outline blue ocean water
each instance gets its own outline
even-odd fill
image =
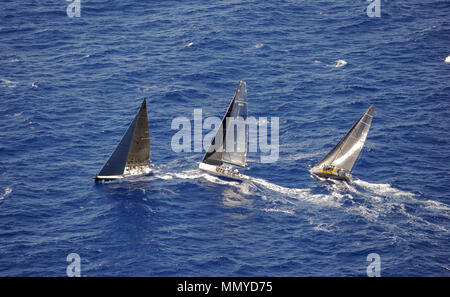
[[[370,252],[380,254],[382,276],[450,276],[450,179],[448,174],[450,162],[450,66],[443,61],[450,53],[450,2],[434,0],[410,1],[381,1],[381,17],[369,17],[366,13],[367,1],[140,1],[81,0],[81,16],[71,18],[65,13],[69,2],[62,0],[43,1],[1,1],[0,6],[0,276],[66,276],[67,254],[80,254],[82,276],[365,276]],[[277,163],[261,164],[258,152],[249,154],[247,174],[254,179],[241,183],[223,181],[197,170],[203,152],[173,152],[170,142],[177,130],[171,130],[171,121],[178,116],[192,117],[194,108],[203,108],[203,116],[223,116],[239,80],[247,81],[249,116],[280,118],[280,154]],[[127,181],[95,184],[93,179],[117,144],[145,96],[148,100],[153,175]],[[320,160],[340,139],[371,103],[376,110],[366,146],[352,171],[355,180],[351,184],[313,179],[307,168]],[[347,61],[345,66],[335,67],[338,59]]]

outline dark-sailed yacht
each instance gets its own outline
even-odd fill
[[[145,98],[137,114],[125,133],[120,142],[99,173],[95,177],[95,181],[118,179],[135,176],[145,175],[151,172],[151,168],[149,166],[150,144],[148,121],[146,103]]]
[[[223,118],[218,130],[202,160],[198,168],[215,175],[221,176],[235,180],[242,180],[249,178],[241,173],[236,169],[231,166],[246,167],[246,158],[248,146],[248,131],[247,118],[248,110],[246,97],[247,93],[246,88],[246,82],[240,81],[234,96]]]
[[[369,131],[372,122],[374,107],[370,106],[363,115],[353,126],[350,130],[328,154],[316,165],[311,170],[312,173],[320,177],[329,178],[340,180],[344,180],[351,181],[351,176],[350,172],[355,162],[363,147]]]

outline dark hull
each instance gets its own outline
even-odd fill
[[[142,168],[139,170],[126,170],[124,174],[116,175],[104,176],[98,175],[94,177],[95,182],[110,181],[115,180],[128,179],[130,178],[144,176],[150,174],[152,170],[149,166]]]
[[[350,182],[351,180],[351,175],[348,173],[343,174],[339,174],[335,171],[326,170],[313,168],[312,173],[313,174],[317,176],[322,178],[326,178],[343,181],[344,180]]]
[[[321,173],[314,173],[315,175],[319,177],[333,179],[338,180],[342,180],[351,181],[351,179],[349,177],[339,176],[331,174]]]

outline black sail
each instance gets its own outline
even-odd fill
[[[146,104],[146,100],[144,99],[139,111],[131,123],[115,150],[112,154],[99,173],[98,176],[111,176],[123,174],[126,166],[148,165],[150,146],[149,137],[148,122]]]
[[[328,165],[330,165],[349,171],[351,170],[355,162],[363,147],[369,131],[372,121],[374,109],[371,105],[360,119],[356,122],[350,130],[339,142],[315,167],[319,168]]]
[[[148,121],[147,110],[146,105],[146,101],[144,100],[137,116],[136,117],[137,119],[132,140],[128,154],[126,166],[130,167],[135,166],[143,166],[148,165],[150,152],[150,143]]]
[[[202,161],[204,163],[212,165],[219,166],[226,163],[243,167],[245,166],[247,150],[248,134],[247,123],[246,125],[248,111],[246,97],[247,93],[246,88],[246,83],[240,80],[239,85],[215,136],[212,141],[208,150],[205,154]],[[231,129],[233,129],[232,133],[231,135]]]

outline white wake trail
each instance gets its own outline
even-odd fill
[[[370,183],[362,180],[356,179],[351,183],[353,183],[366,190],[380,196],[395,197],[393,198],[400,197],[413,197],[416,196],[412,193],[400,190],[393,187],[389,184],[382,184]]]

